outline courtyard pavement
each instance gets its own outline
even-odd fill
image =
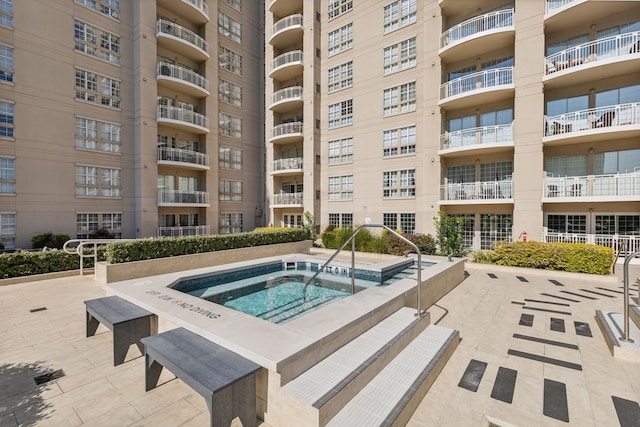
[[[409,422],[409,426],[548,426],[565,425],[588,426],[620,426],[633,417],[640,401],[640,356],[625,360],[612,357],[594,317],[596,309],[622,312],[621,283],[612,277],[600,278],[586,275],[468,264],[466,268],[468,275],[461,284],[430,309],[432,322],[459,330],[462,341]],[[0,426],[52,425],[57,426],[203,426],[209,424],[209,413],[203,398],[165,370],[160,382],[164,384],[149,392],[144,392],[144,360],[133,346],[124,364],[113,367],[112,334],[101,325],[96,336],[85,338],[85,300],[105,296],[105,291],[89,277],[72,276],[10,285],[0,287]],[[39,385],[33,379],[44,374],[63,375]]]

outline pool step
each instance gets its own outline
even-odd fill
[[[624,341],[622,338],[624,330],[624,314],[601,310],[596,310],[596,320],[604,336],[606,342],[613,356],[623,358],[628,360],[637,361],[640,356],[640,329],[635,322],[638,312],[638,306],[631,306],[630,312],[632,321],[629,322],[629,337],[633,341]]]

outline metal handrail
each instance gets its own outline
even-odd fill
[[[331,261],[336,258],[339,253],[343,250],[350,241],[351,243],[351,278],[352,296],[355,292],[355,238],[362,228],[381,228],[385,229],[411,246],[416,251],[417,255],[418,268],[417,275],[417,302],[416,307],[417,311],[415,315],[417,317],[421,317],[423,313],[420,307],[420,290],[422,282],[421,277],[422,266],[421,259],[421,252],[417,245],[387,226],[379,224],[365,224],[358,227],[354,232],[332,256],[327,260],[305,284],[303,288],[303,299],[306,304],[307,300],[306,289],[317,277]]]
[[[622,341],[631,343],[635,342],[629,337],[629,317],[630,319],[629,313],[630,305],[629,301],[630,297],[629,292],[629,264],[632,259],[640,255],[640,251],[636,251],[628,255],[625,259],[623,267],[624,287],[624,332],[623,336],[619,338]]]
[[[134,239],[72,239],[65,242],[62,249],[67,253],[72,254],[77,254],[80,258],[80,275],[83,276],[84,262],[84,258],[88,258],[93,257],[94,261],[94,269],[97,262],[97,246],[101,244],[106,244],[123,241],[136,240]],[[84,252],[85,247],[92,249],[92,252],[88,254]],[[75,246],[71,245],[78,244]]]

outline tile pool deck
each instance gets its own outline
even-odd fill
[[[616,408],[630,407],[632,412],[640,400],[640,353],[635,361],[613,358],[595,321],[595,309],[622,312],[621,284],[615,278],[596,278],[584,275],[467,264],[468,278],[430,309],[432,322],[459,330],[462,341],[409,422],[409,426],[488,426],[490,419],[495,425],[542,426],[568,425],[589,426],[619,426],[626,413],[617,414]],[[73,276],[0,287],[0,426],[35,425],[193,426],[208,425],[209,416],[205,401],[189,387],[169,374],[163,374],[164,385],[144,393],[144,359],[132,347],[126,363],[112,367],[112,335],[101,326],[96,337],[85,338],[84,300],[105,296],[105,291],[90,277]],[[37,386],[32,378],[61,368],[65,376]],[[483,375],[465,375],[465,370],[485,366]]]

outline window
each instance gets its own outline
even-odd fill
[[[454,219],[455,221],[460,223],[462,229],[463,247],[471,250],[474,246],[475,222],[475,214],[447,214],[447,216]]]
[[[229,5],[233,8],[240,12],[242,11],[242,0],[223,0],[224,2],[225,3]]]
[[[610,151],[598,153],[594,153],[593,158],[593,173],[596,175],[611,174],[618,174],[640,172],[640,149],[630,149],[632,150]]]
[[[336,30],[332,31],[328,33],[328,56],[332,56],[341,52],[348,49],[352,48],[353,40],[353,25],[354,24],[350,23]]]
[[[415,213],[383,213],[383,225],[387,226],[393,230],[399,230],[403,233],[415,233]]]
[[[353,117],[353,103],[352,98],[338,103],[329,105],[328,110],[329,108],[328,127],[330,128],[334,128],[342,126],[351,125]]]
[[[579,215],[551,214],[547,216],[547,228],[549,233],[562,233],[585,234],[587,230],[587,220],[586,215]]]
[[[220,135],[233,137],[236,138],[242,138],[242,118],[237,117],[230,115],[226,113],[220,112],[219,115],[219,131]]]
[[[351,163],[353,159],[353,140],[350,136],[349,138],[345,138],[331,141],[328,142],[328,164],[333,165],[343,163]]]
[[[237,75],[242,75],[242,56],[239,54],[221,45],[219,47],[219,66],[223,69]]]
[[[337,228],[341,228],[346,229],[353,228],[353,213],[329,213],[329,225]]]
[[[219,200],[224,201],[241,202],[243,199],[243,184],[241,181],[221,180],[219,183]]]
[[[219,234],[240,233],[243,231],[243,213],[219,213]]]
[[[16,213],[0,213],[0,243],[2,243],[5,249],[15,249],[16,245]]]
[[[330,20],[340,15],[352,10],[352,0],[328,0],[328,19]]]
[[[0,137],[14,138],[14,104],[9,102],[4,101],[0,101]]]
[[[416,125],[404,127],[397,129],[387,130],[383,132],[383,155],[385,157],[415,153],[416,143]]]
[[[0,0],[0,25],[8,27],[13,27],[13,15],[12,6],[13,0]]]
[[[383,198],[415,197],[415,169],[407,169],[409,170],[391,171],[383,172]]]
[[[242,105],[242,87],[240,86],[222,79],[219,79],[219,97],[220,101],[239,107],[243,106]]]
[[[76,148],[83,149],[100,151],[112,153],[121,153],[121,125],[112,123],[102,122],[97,120],[79,117],[75,118],[75,144]]]
[[[408,112],[415,111],[416,107],[416,82],[412,82],[384,90],[383,102],[384,110],[384,116]]]
[[[120,64],[120,37],[109,32],[97,28],[88,24],[76,20],[74,26],[75,50],[94,56],[115,64]],[[100,42],[98,45],[98,38]]]
[[[97,11],[109,17],[119,20],[120,4],[120,0],[75,0],[76,3]]]
[[[470,164],[468,165],[449,166],[447,169],[447,179],[449,183],[474,183],[476,179],[475,178],[475,165]]]
[[[512,161],[504,161],[506,162],[484,163],[480,165],[480,181],[485,182],[511,180],[512,177],[513,165]]]
[[[352,86],[353,82],[353,73],[352,66],[354,62],[350,61],[346,63],[329,69],[328,72],[328,92],[332,92]]]
[[[384,33],[390,32],[402,27],[416,22],[417,16],[417,0],[398,0],[384,7]]]
[[[585,154],[575,154],[577,155],[553,156],[545,157],[545,171],[548,176],[555,176],[559,177],[572,176],[582,176],[587,175],[588,167],[588,156]]]
[[[0,193],[15,193],[15,159],[11,158],[4,157],[0,157]]]
[[[220,11],[219,14],[219,20],[218,25],[219,33],[222,35],[239,44],[241,44],[241,39],[242,33],[241,24]]]
[[[640,215],[595,215],[595,234],[600,235],[623,235],[640,236]]]
[[[243,154],[242,150],[228,147],[220,146],[219,151],[219,168],[238,170],[242,170],[243,164]]]
[[[95,213],[77,213],[76,216],[76,226],[77,224],[76,233],[77,231],[76,238],[90,238],[91,234],[99,229],[99,221],[98,223],[99,214]]]
[[[75,73],[76,99],[98,104],[105,106],[116,108],[120,108],[120,81],[103,76],[90,72],[84,70],[76,69]]]
[[[343,176],[329,177],[328,198],[330,200],[349,200],[353,198],[353,175]]]
[[[512,214],[507,214],[494,213],[490,214],[480,214],[480,226],[481,249],[491,249],[494,242],[505,241],[510,242],[512,239]]]
[[[14,75],[13,52],[13,48],[4,45],[0,45],[0,81],[13,82]]]
[[[76,171],[76,196],[83,197],[121,197],[122,193],[121,180],[121,170],[116,168],[104,168],[93,166],[87,166],[77,165],[75,169]]]
[[[416,66],[417,56],[416,41],[416,37],[411,38],[388,47],[384,49],[384,73],[385,75],[404,70]]]

